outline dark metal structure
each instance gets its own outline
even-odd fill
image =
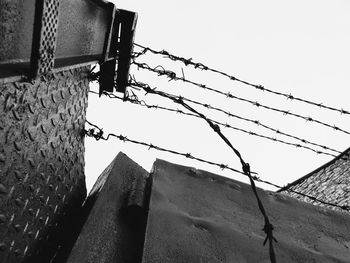
[[[90,65],[100,63],[103,73],[105,64],[113,62],[114,66],[123,65],[123,74],[129,75],[125,67],[129,54],[120,58],[121,43],[125,42],[120,32],[131,36],[129,14],[136,22],[136,14],[118,9],[111,3],[99,0],[0,0],[0,262],[65,262],[83,223],[84,213],[81,207],[86,197],[84,169],[84,127],[89,87]],[[117,80],[113,69],[112,76],[105,74],[100,77],[100,88],[104,90],[115,86]],[[131,53],[130,45],[122,51]],[[126,88],[119,86],[120,91]]]
[[[117,9],[114,4],[101,0],[19,0],[8,1],[0,0],[0,76],[1,82],[23,79],[25,77],[30,79],[49,75],[65,68],[79,65],[84,66],[99,63],[101,67],[100,88],[111,92],[116,83],[118,91],[124,92],[127,83],[134,31],[136,26],[137,14],[129,11]],[[117,77],[115,73],[116,67],[118,72]]]

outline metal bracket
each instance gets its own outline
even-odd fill
[[[131,54],[133,32],[135,24],[133,24],[135,13],[122,10],[117,10],[114,4],[103,0],[32,0],[28,1],[5,1],[9,3],[0,8],[0,31],[4,33],[0,35],[0,83],[8,83],[14,79],[19,80],[29,77],[36,78],[65,69],[100,63],[102,67],[102,86],[104,90],[113,89],[115,85],[115,68],[118,55],[122,53],[124,57]],[[121,64],[127,80],[128,62],[121,58]],[[113,74],[108,73],[113,70]]]
[[[100,65],[100,96],[104,91],[113,92],[115,85],[116,87],[116,91],[125,92],[128,83],[128,79],[130,64],[133,48],[134,35],[137,21],[137,13],[132,12],[125,10],[117,9],[113,24],[113,30],[109,50],[105,57],[105,61]],[[117,69],[117,74],[115,77],[115,72],[116,64],[118,64]],[[117,58],[118,63],[115,62]]]
[[[118,61],[117,77],[116,86],[116,90],[120,92],[125,92],[126,87],[128,82],[130,64],[133,47],[134,36],[137,20],[137,14],[129,11],[123,10],[119,10],[119,16],[122,22],[120,32],[121,32],[120,37],[120,45]]]

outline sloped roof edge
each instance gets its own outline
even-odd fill
[[[281,192],[286,190],[293,186],[298,184],[321,170],[329,166],[341,158],[345,155],[350,155],[350,147],[333,159],[321,166],[314,170],[302,177],[290,183],[275,192]]]

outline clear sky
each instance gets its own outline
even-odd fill
[[[253,83],[262,85],[267,88],[339,108],[350,110],[349,96],[350,92],[350,2],[346,0],[311,0],[307,1],[297,0],[290,1],[278,0],[190,1],[126,1],[113,1],[118,8],[138,12],[139,16],[136,31],[135,42],[158,50],[164,49],[174,54],[189,58]],[[238,159],[208,126],[204,121],[158,110],[146,109],[139,106],[89,95],[88,120],[104,128],[105,132],[121,134],[130,138],[183,152],[241,169]],[[133,66],[131,72],[140,81],[168,92],[188,97],[221,107],[240,116],[256,119],[268,125],[305,139],[343,151],[350,146],[349,136],[313,123],[269,111],[207,92],[193,86],[168,81],[165,77],[158,77]],[[272,142],[223,128],[223,132],[261,178],[282,185],[289,183],[310,172],[333,158],[305,150]],[[152,66],[162,65],[181,76],[183,69],[185,77],[223,91],[271,106],[312,117],[350,131],[350,115],[344,115],[265,93],[205,71],[199,71],[175,62],[170,62],[160,56],[139,57],[139,62],[146,62]],[[108,143],[86,138],[86,176],[89,189],[104,168],[110,163],[120,150],[150,171],[156,157],[169,161],[202,169],[240,180],[246,180],[240,175],[194,161],[111,139]],[[195,108],[216,119],[244,129],[293,142],[297,142],[248,123],[229,118],[223,114],[213,113],[196,106]],[[182,109],[169,101],[137,92],[138,96],[147,102]],[[275,190],[259,183],[260,187]],[[92,90],[97,90],[97,85],[91,85]]]

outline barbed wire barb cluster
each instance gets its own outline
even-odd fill
[[[252,176],[249,163],[245,162],[241,154],[231,143],[228,139],[221,131],[219,126],[210,120],[203,114],[196,110],[188,104],[180,97],[173,96],[158,90],[153,89],[147,84],[142,84],[138,83],[138,87],[142,88],[147,94],[154,94],[168,99],[179,105],[183,106],[184,108],[197,115],[206,122],[209,126],[225,143],[235,154],[239,159],[241,163],[243,172],[249,179],[251,188],[258,204],[259,209],[264,218],[265,223],[263,229],[266,235],[263,245],[268,241],[269,245],[269,249],[270,259],[271,263],[275,263],[276,259],[273,247],[273,241],[278,242],[273,235],[273,230],[274,228],[269,219],[258,193],[253,176]]]
[[[135,58],[139,57],[146,54],[148,52],[166,57],[174,61],[178,61],[182,62],[186,66],[190,65],[197,69],[209,71],[224,76],[233,81],[239,82],[246,85],[254,88],[261,91],[273,94],[279,96],[284,97],[289,100],[297,101],[328,110],[338,112],[345,115],[350,115],[350,111],[342,108],[340,109],[335,107],[324,105],[323,103],[319,103],[315,102],[295,96],[291,94],[288,94],[273,90],[260,85],[253,84],[247,81],[243,80],[219,70],[209,67],[201,63],[197,62],[193,62],[193,58],[186,59],[186,58],[174,55],[165,50],[157,51],[148,47],[135,43],[134,44],[135,46],[143,49],[139,52],[135,52],[133,56]]]
[[[308,122],[313,122],[328,128],[350,135],[350,132],[333,124],[330,124],[311,117],[310,116],[306,116],[292,112],[288,110],[279,109],[274,107],[269,106],[256,101],[254,101],[234,95],[229,92],[224,92],[220,90],[213,88],[201,83],[196,82],[186,79],[182,77],[178,77],[175,72],[168,70],[163,69],[159,69],[158,70],[159,66],[153,68],[145,63],[139,63],[134,60],[131,62],[139,68],[145,69],[158,74],[159,76],[163,75],[168,77],[170,80],[181,81],[185,82],[198,87],[202,89],[211,91],[224,96],[227,98],[238,100],[252,105],[257,107],[276,112],[281,113],[286,116],[291,116],[297,118],[302,119]]]
[[[333,157],[336,157],[337,155],[326,152],[316,149],[303,145],[282,140],[275,137],[271,137],[266,135],[264,135],[241,128],[209,118],[208,119],[212,122],[222,127],[230,129],[244,133],[249,135],[258,137],[269,140],[274,142],[279,143],[298,148],[302,148],[313,152],[318,154],[322,154]],[[144,100],[139,100],[137,96],[134,95],[130,96],[119,97],[112,93],[107,92],[103,92],[103,95],[107,96],[110,98],[128,102],[144,107],[152,109],[157,109],[172,112],[183,115],[192,116],[190,117],[200,118],[196,115],[179,109],[174,109],[162,106],[156,105],[147,104]],[[268,127],[258,121],[250,120],[255,124],[266,128],[266,127],[270,130],[274,131],[278,134],[285,134],[284,132]],[[310,144],[314,144],[325,149],[330,149],[336,152],[340,153],[342,152],[329,148],[329,147],[309,142]],[[303,142],[308,142],[307,140],[291,135],[289,136]],[[99,94],[96,92],[90,91],[90,93]],[[181,98],[185,99],[184,97]]]
[[[183,153],[168,149],[157,146],[151,143],[147,143],[134,140],[130,139],[126,136],[112,134],[110,133],[105,136],[103,129],[92,123],[86,120],[87,124],[93,127],[84,131],[84,134],[89,137],[91,137],[98,141],[99,140],[109,140],[112,136],[124,142],[128,142],[144,146],[150,149],[154,149],[160,151],[167,152],[173,154],[182,156],[188,158],[214,166],[218,167],[223,170],[226,169],[245,176],[245,174],[237,169],[235,169],[227,165],[214,162],[199,158],[194,156],[190,153]],[[306,194],[290,189],[285,190],[289,191],[304,197],[310,198],[312,200],[323,204],[329,206],[335,207],[346,211],[350,211],[350,206],[341,206],[333,203],[327,202],[307,194]],[[251,173],[255,175],[251,177],[257,182],[269,185],[274,187],[280,190],[285,189],[285,186],[281,186],[266,180],[261,179],[261,177],[257,176],[257,173],[253,172]]]
[[[91,129],[85,130],[85,135],[95,138],[97,140],[103,140],[107,141],[111,138],[109,137],[114,137],[124,142],[130,142],[136,144],[145,146],[149,148],[150,149],[154,149],[160,151],[167,152],[173,154],[178,155],[204,163],[219,167],[220,168],[224,170],[225,169],[244,175],[246,175],[245,174],[237,169],[231,167],[227,165],[218,163],[200,158],[195,156],[190,153],[186,152],[186,153],[179,152],[175,150],[168,149],[161,147],[154,145],[156,144],[142,142],[131,139],[130,140],[127,136],[112,134],[114,133],[108,133],[106,137],[103,131],[103,129],[92,123],[87,120],[86,119],[86,123],[87,123],[95,129]],[[254,180],[259,180],[259,178],[255,172],[252,172]]]
[[[317,153],[323,153],[335,157],[335,155],[316,150],[310,147],[304,145],[287,142],[279,139],[259,134],[216,121],[209,118],[191,106],[193,104],[199,105],[211,110],[215,110],[226,114],[229,116],[252,122],[263,127],[272,130],[281,135],[281,132],[259,122],[233,114],[220,108],[211,106],[211,105],[183,97],[167,93],[150,87],[148,84],[136,81],[134,77],[128,84],[130,87],[142,89],[146,94],[153,94],[170,100],[175,103],[180,105],[191,113],[185,112],[177,109],[176,112],[196,117],[205,121],[209,126],[225,143],[235,154],[239,159],[242,166],[242,171],[217,163],[192,156],[190,153],[183,153],[156,146],[151,143],[146,143],[127,138],[126,136],[110,133],[105,137],[102,129],[95,125],[87,121],[86,122],[94,128],[85,131],[85,134],[98,140],[102,139],[107,141],[110,137],[114,137],[124,142],[129,142],[145,146],[149,149],[154,149],[167,152],[210,164],[215,165],[223,169],[229,169],[244,175],[249,178],[250,185],[255,197],[260,211],[265,221],[263,229],[266,235],[263,245],[269,243],[269,253],[271,263],[276,263],[276,258],[273,246],[274,241],[277,242],[273,234],[274,228],[266,212],[263,204],[259,196],[255,183],[257,181],[269,184],[278,187],[277,185],[261,179],[255,175],[252,174],[249,163],[245,162],[239,150],[234,147],[226,136],[221,131],[220,126],[229,128],[263,138],[294,146],[311,150]],[[208,67],[200,63],[195,63],[190,59],[186,59],[172,55],[165,51],[156,51],[137,45],[145,49],[142,51],[134,54],[131,61],[139,68],[146,69],[155,73],[166,76],[171,80],[179,80],[216,93],[229,98],[249,103],[255,106],[287,115],[303,119],[309,122],[313,122],[324,126],[350,135],[350,132],[338,127],[316,119],[299,114],[266,105],[244,98],[233,95],[229,92],[225,92],[191,80],[186,80],[182,69],[182,77],[178,77],[175,72],[165,69],[161,66],[152,68],[145,63],[138,63],[135,59],[150,50],[152,52],[156,54],[162,54],[173,60],[180,60],[186,65],[192,65],[196,68],[212,71],[226,76],[233,80],[252,86],[258,89],[279,95],[286,95],[266,89],[262,86],[253,84],[236,78],[225,73]],[[125,93],[123,100],[150,108],[161,108],[156,105],[148,105],[146,102],[138,100],[137,95],[131,90],[132,95]],[[350,208],[326,202],[320,202],[339,207],[345,210]],[[289,94],[286,99],[300,100]],[[306,196],[315,201],[318,199],[301,193],[302,196]],[[176,111],[172,108],[160,107],[169,111]],[[323,149],[338,152],[335,150],[324,146]],[[98,72],[93,79],[98,80]],[[316,105],[312,102],[301,100],[301,101]],[[299,137],[289,135],[294,139]],[[326,106],[326,108],[333,110],[335,109]],[[309,142],[305,140],[300,140],[304,143]],[[349,113],[342,109],[342,113]],[[107,95],[112,98],[112,94]],[[318,147],[323,146],[317,144]],[[295,193],[296,191],[289,189]]]

